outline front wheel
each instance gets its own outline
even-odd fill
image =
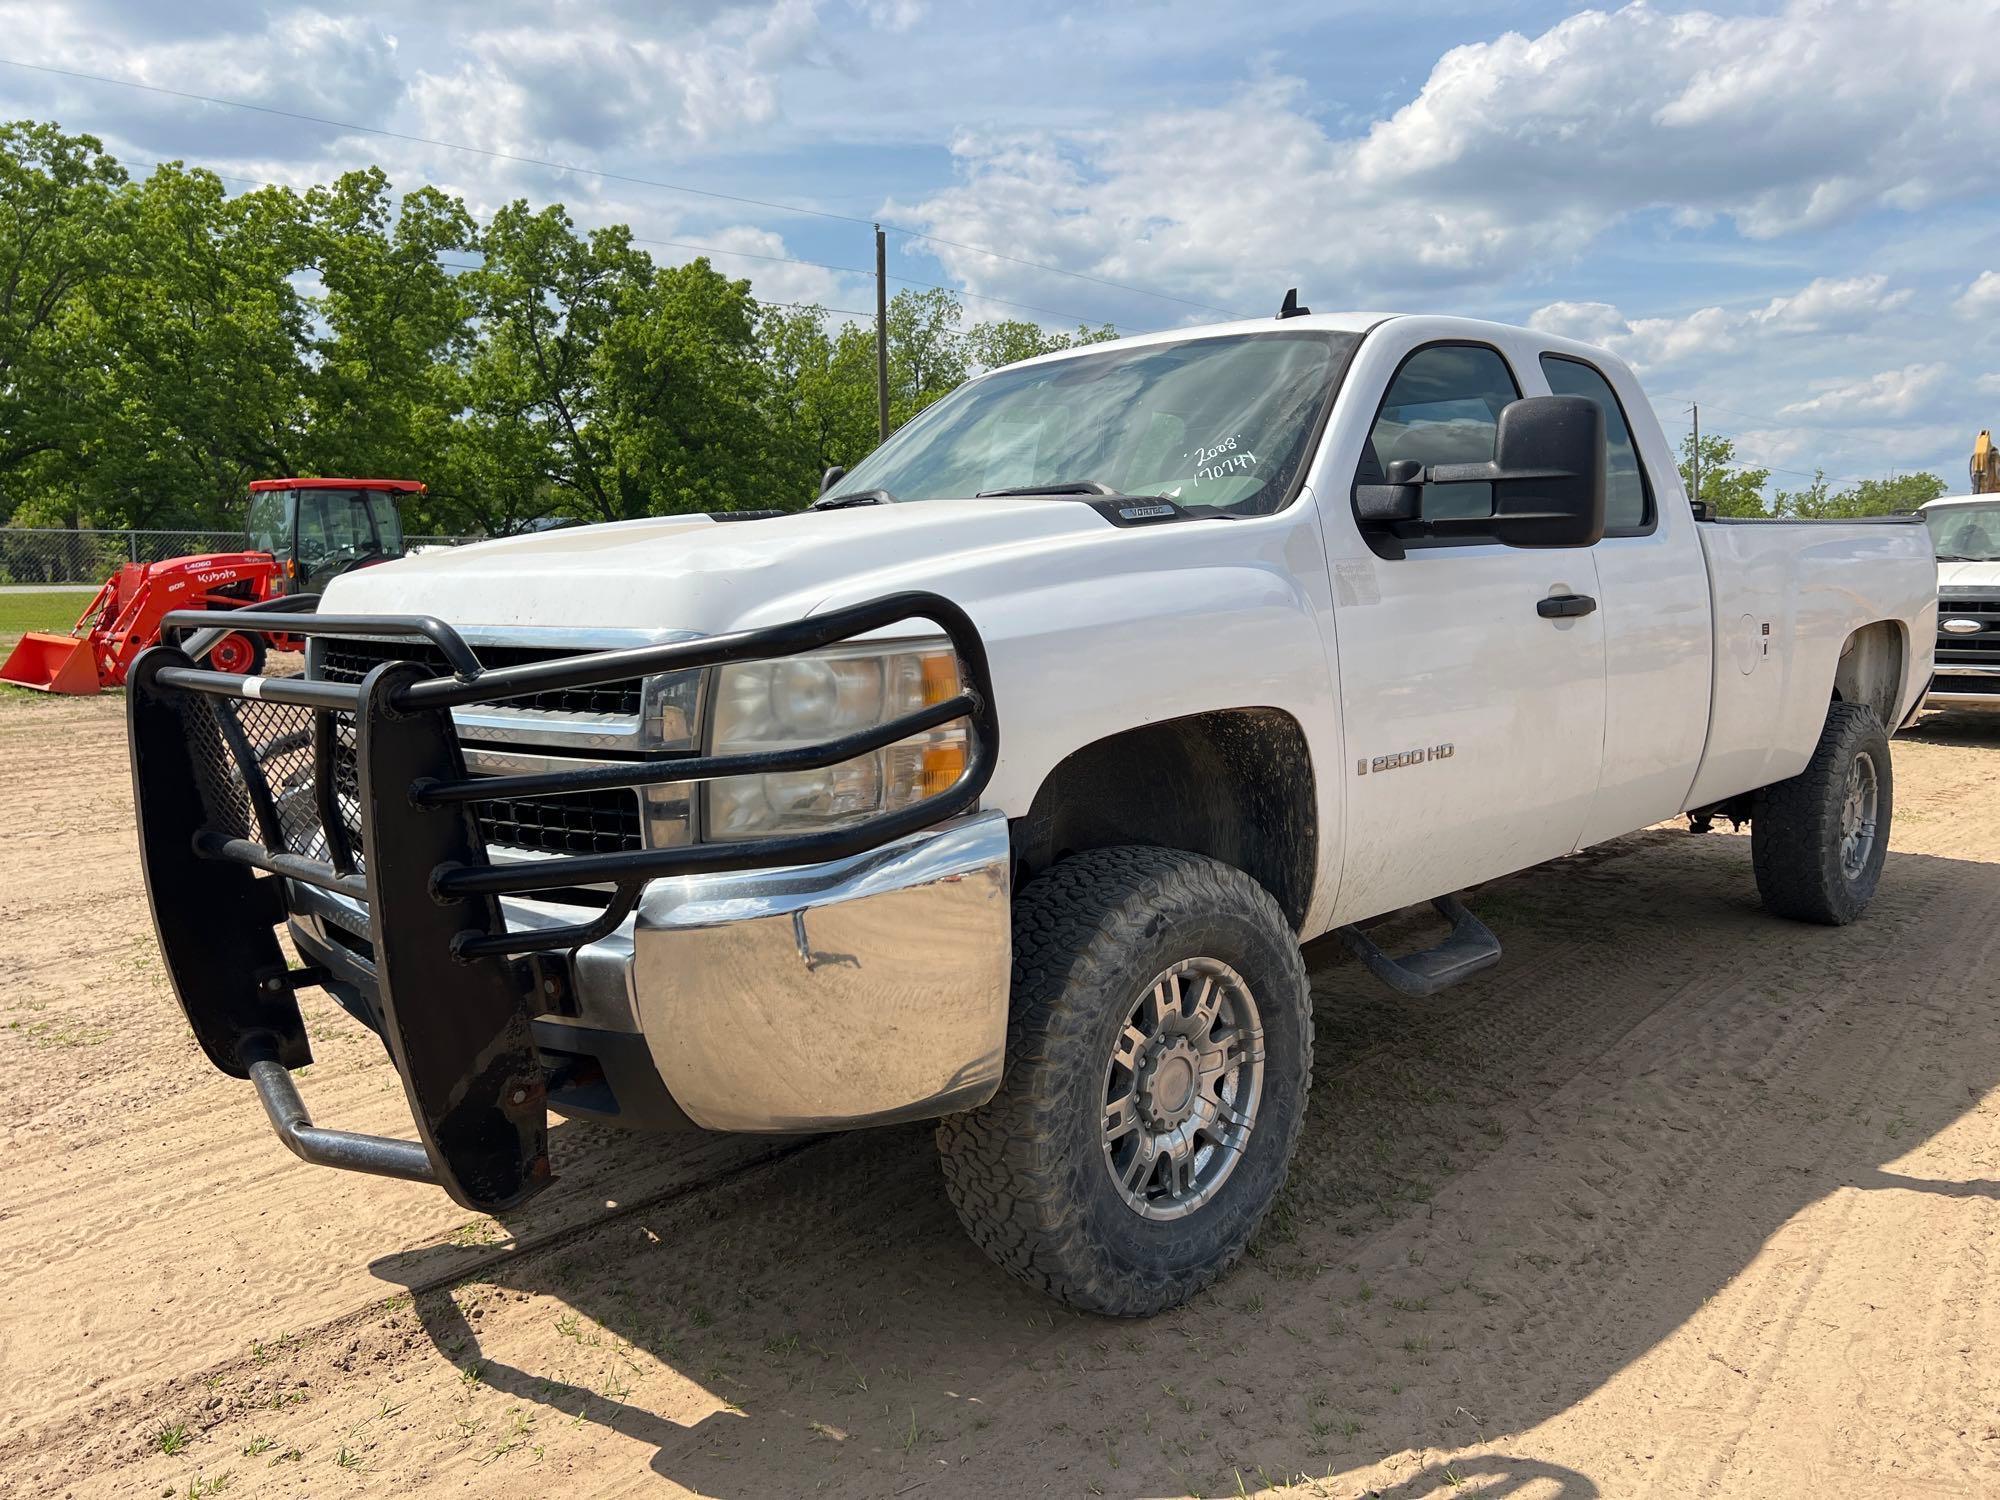
[[[1014,905],[1014,988],[1005,1082],[987,1106],[940,1122],[937,1135],[948,1193],[970,1235],[997,1263],[1024,1281],[1086,1311],[1136,1317],[1172,1308],[1208,1286],[1239,1258],[1281,1189],[1304,1114],[1311,1067],[1312,1031],[1306,976],[1294,933],[1270,894],[1242,871],[1185,851],[1118,847],[1073,856],[1031,881]]]
[[[1845,925],[1860,916],[1875,892],[1886,857],[1893,809],[1893,784],[1887,731],[1872,709],[1862,704],[1833,703],[1811,762],[1799,775],[1757,791],[1752,806],[1752,853],[1759,892],[1767,908],[1786,918],[1829,925]]]
[[[262,637],[238,631],[232,631],[219,638],[209,652],[205,664],[214,671],[253,676],[261,674],[265,661],[265,647]]]

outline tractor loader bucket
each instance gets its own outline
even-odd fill
[[[92,639],[64,634],[31,632],[24,635],[0,667],[0,682],[56,694],[87,695],[99,693],[101,685],[95,665]]]

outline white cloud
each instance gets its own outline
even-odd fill
[[[1866,379],[1835,386],[1812,398],[1781,407],[1780,416],[1808,416],[1818,418],[1901,418],[1908,417],[1945,383],[1950,369],[1944,362],[1913,363],[1896,370],[1884,371]]]
[[[778,0],[775,4],[729,6],[701,24],[677,27],[665,35],[649,35],[605,21],[555,28],[529,25],[474,32],[463,43],[470,56],[448,73],[417,72],[409,90],[423,122],[417,133],[496,146],[526,154],[578,148],[592,152],[612,147],[681,150],[772,120],[778,111],[778,72],[801,57],[818,30],[814,0]]]
[[[1818,333],[1844,331],[1865,325],[1883,313],[1903,309],[1915,294],[1908,288],[1889,290],[1886,275],[1874,274],[1843,278],[1819,277],[1795,294],[1774,298],[1751,318],[1760,328],[1793,333]]]
[[[1988,270],[1980,274],[1954,304],[1955,311],[1968,317],[2000,316],[2000,271]]]
[[[924,17],[928,9],[928,0],[849,0],[878,30],[895,33],[908,32]]]
[[[767,301],[849,306],[867,305],[873,290],[852,276],[782,258],[793,255],[783,238],[774,232],[750,226],[737,226],[702,232],[700,242],[717,248],[709,257],[713,267],[730,278],[754,278],[756,296]],[[656,260],[689,259],[704,252],[653,249]]]
[[[1885,274],[1868,274],[1845,278],[1818,277],[1795,293],[1773,297],[1761,307],[1732,310],[1713,305],[1682,316],[1627,318],[1613,305],[1600,302],[1555,302],[1538,309],[1527,320],[1536,329],[1611,348],[1642,371],[1735,351],[1752,339],[1767,340],[1779,335],[1820,335],[1855,332],[1874,324],[1883,314],[1904,310],[1914,294],[1910,288],[1890,289]]]
[[[1518,276],[1525,266],[1557,267],[1618,221],[1653,209],[1692,224],[1717,215],[1755,239],[1811,230],[1876,209],[1911,210],[1988,190],[1965,166],[2000,137],[2000,97],[1965,39],[1992,31],[1993,0],[1791,0],[1778,14],[1724,18],[1696,10],[1671,15],[1643,3],[1573,15],[1534,38],[1513,34],[1445,51],[1414,98],[1358,135],[1329,132],[1304,81],[1265,78],[1222,103],[1141,113],[1094,131],[993,136],[970,130],[953,143],[962,181],[905,209],[947,236],[1118,278],[1138,271],[1206,300],[1258,306],[1294,278],[1340,288],[1347,303]],[[1033,276],[983,257],[941,249],[943,262],[984,290],[1025,289]]]

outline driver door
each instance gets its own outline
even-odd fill
[[[1389,381],[1348,486],[1328,498],[1348,515],[1330,517],[1326,531],[1336,580],[1336,643],[1346,754],[1345,853],[1336,922],[1350,921],[1428,899],[1574,850],[1598,784],[1605,728],[1605,643],[1593,551],[1588,548],[1516,548],[1476,536],[1403,541],[1361,531],[1352,514],[1352,483],[1379,483],[1388,463],[1407,458],[1427,465],[1491,460],[1500,410],[1521,393],[1505,354],[1486,343],[1425,344],[1406,353]],[[1425,486],[1426,517],[1490,515],[1490,485]],[[1590,613],[1545,614],[1552,595],[1591,599]]]

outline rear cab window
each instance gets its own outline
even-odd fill
[[[1552,394],[1585,397],[1596,401],[1604,412],[1607,449],[1606,537],[1635,536],[1652,532],[1656,518],[1652,489],[1640,459],[1621,403],[1606,378],[1586,361],[1564,354],[1542,353],[1540,363]]]

